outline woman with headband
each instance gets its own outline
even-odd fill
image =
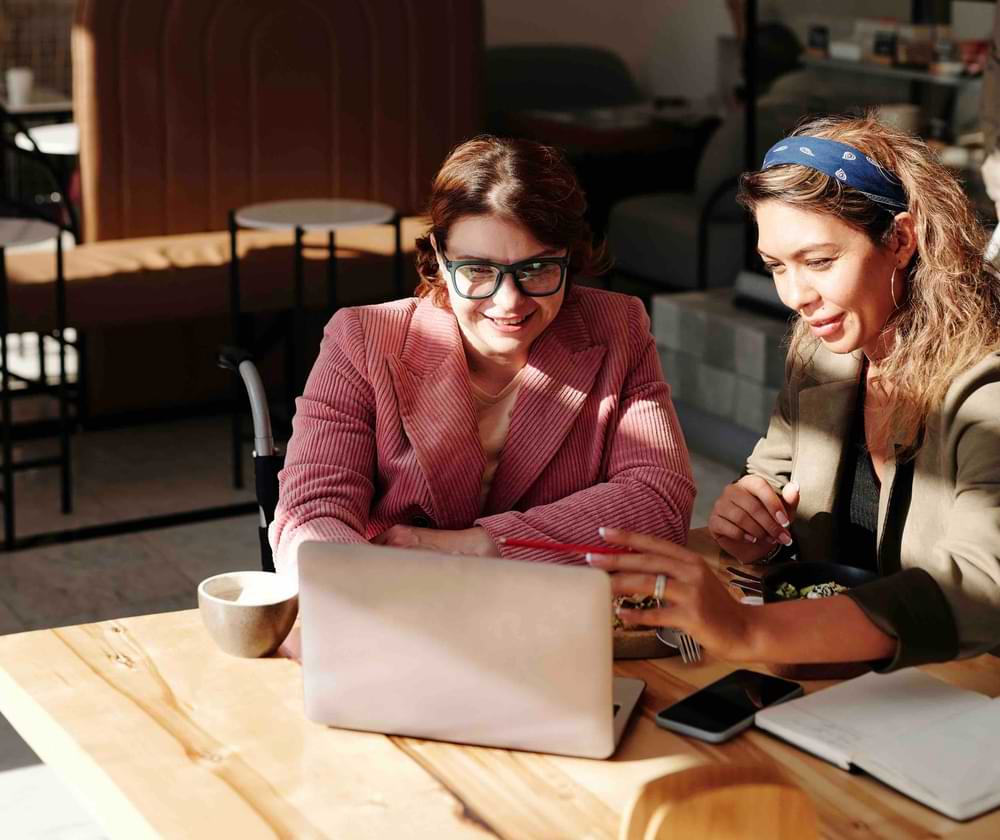
[[[761,170],[742,175],[739,201],[754,214],[759,229],[758,250],[783,302],[798,315],[791,339],[784,384],[767,432],[748,458],[746,474],[722,493],[710,516],[708,527],[720,546],[743,562],[766,562],[781,554],[864,567],[880,577],[841,596],[752,607],[736,603],[698,555],[651,537],[604,529],[604,539],[641,553],[593,559],[593,564],[616,572],[616,592],[663,592],[662,608],[623,620],[680,628],[725,658],[780,663],[872,661],[880,671],[974,655],[1000,646],[1000,281],[982,257],[986,239],[958,182],[920,140],[865,117],[817,119],[769,149]]]

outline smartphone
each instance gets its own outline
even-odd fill
[[[798,683],[745,669],[739,669],[658,713],[655,720],[660,727],[713,743],[723,742],[751,725],[757,711],[801,695],[804,689]]]

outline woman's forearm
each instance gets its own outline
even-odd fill
[[[889,658],[896,652],[897,640],[880,630],[851,598],[839,596],[833,598],[794,601],[751,608],[751,619],[749,623],[747,660],[777,663],[805,663],[867,661]]]

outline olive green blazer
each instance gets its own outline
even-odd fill
[[[888,463],[880,493],[877,536],[879,580],[851,591],[851,596],[877,625],[898,640],[896,655],[883,670],[979,654],[1000,646],[1000,353],[992,353],[954,381],[941,405],[926,421],[919,450],[914,460]],[[836,561],[833,513],[839,473],[857,397],[862,354],[835,355],[820,345],[805,367],[789,358],[785,387],[780,394],[767,431],[748,459],[748,472],[763,477],[777,489],[792,479],[800,485],[800,502],[792,530],[801,560]],[[912,472],[912,484],[902,479],[904,469]]]

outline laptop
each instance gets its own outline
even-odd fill
[[[302,658],[306,716],[335,727],[486,746],[595,758],[611,756],[646,684],[639,679],[613,678],[611,587],[607,573],[587,567],[456,556],[379,546],[306,542],[298,549]]]

